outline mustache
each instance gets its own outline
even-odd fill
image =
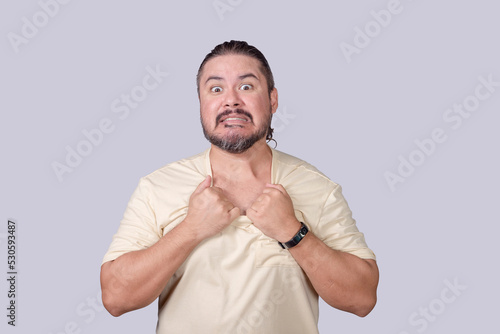
[[[228,109],[223,112],[219,114],[216,118],[216,124],[218,124],[221,118],[229,115],[233,113],[237,114],[241,114],[244,115],[249,118],[249,119],[253,124],[253,119],[252,115],[248,112],[242,109]]]

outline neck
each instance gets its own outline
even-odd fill
[[[250,148],[246,151],[238,154],[230,153],[212,145],[210,153],[210,160],[213,174],[219,177],[229,176],[232,179],[236,177],[258,177],[264,173],[269,173],[272,161],[272,154],[271,150],[265,141],[265,138],[257,142]]]

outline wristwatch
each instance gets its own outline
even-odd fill
[[[288,249],[293,247],[297,245],[304,237],[308,232],[309,231],[306,225],[302,222],[301,223],[301,227],[294,237],[290,240],[284,243],[282,243],[278,241],[279,245],[284,249]]]

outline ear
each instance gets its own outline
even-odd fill
[[[271,109],[271,113],[273,114],[277,111],[278,105],[278,92],[276,88],[272,88],[274,89],[271,91],[270,97]]]

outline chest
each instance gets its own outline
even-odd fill
[[[243,215],[245,215],[247,209],[251,207],[254,202],[262,193],[265,187],[265,182],[261,181],[255,180],[251,182],[233,181],[221,181],[217,182],[214,179],[214,185],[222,189],[224,194],[230,202],[241,210]]]

